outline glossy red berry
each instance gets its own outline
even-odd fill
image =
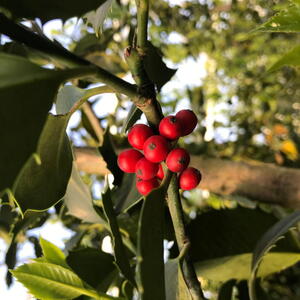
[[[151,162],[145,158],[142,158],[137,162],[136,167],[136,176],[144,180],[148,180],[155,177],[159,169],[159,165],[160,164]]]
[[[177,113],[176,116],[176,117],[182,125],[182,132],[181,136],[185,136],[191,133],[195,128],[198,122],[197,117],[193,111],[186,109],[187,110],[182,110]]]
[[[128,134],[128,140],[131,146],[142,151],[144,143],[148,138],[154,134],[151,128],[148,126],[144,124],[135,124],[130,130]]]
[[[192,167],[189,167],[186,169],[180,174],[179,179],[179,185],[181,189],[186,190],[190,190],[195,188],[200,182],[202,177],[200,171]]]
[[[166,162],[168,169],[172,171],[173,172],[181,172],[185,169],[186,169],[190,161],[190,156],[188,152],[184,149],[180,148],[175,148],[177,149],[174,149],[169,153],[167,157]]]
[[[161,164],[159,164],[159,169],[156,175],[156,177],[160,179],[161,180],[163,180],[164,176],[164,172]]]
[[[118,165],[121,170],[127,173],[135,173],[136,167],[137,162],[143,157],[142,153],[134,149],[129,149],[121,152],[118,157]]]
[[[169,145],[167,141],[164,137],[158,135],[154,135],[150,137],[149,137],[144,144],[143,150],[145,156],[149,161],[158,163],[162,161],[166,158],[169,151]]]
[[[172,140],[179,138],[182,134],[183,130],[181,122],[174,116],[167,116],[160,121],[159,128],[159,133],[166,138]]]
[[[153,189],[158,187],[159,185],[159,183],[157,179],[155,178],[153,178],[149,180],[143,180],[138,178],[136,182],[136,187],[140,194],[145,195],[149,194]]]

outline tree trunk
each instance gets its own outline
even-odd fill
[[[246,197],[252,200],[273,204],[277,204],[291,208],[300,208],[300,170],[281,167],[271,164],[257,162],[255,163],[241,162],[212,158],[206,158],[202,156],[191,156],[191,165],[199,169],[202,174],[202,179],[199,188],[223,195],[237,195]],[[109,173],[106,164],[96,149],[92,148],[85,147],[81,148],[75,148],[75,156],[78,169],[87,173],[104,175]]]

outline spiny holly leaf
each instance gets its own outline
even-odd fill
[[[165,83],[167,83],[176,72],[178,70],[174,69],[171,69],[166,66],[162,59],[162,55],[159,51],[159,49],[154,46],[149,42],[148,41],[147,48],[147,52],[145,58],[143,59],[143,63],[148,76],[149,76],[150,80],[157,86],[158,91],[161,91],[160,90]]]
[[[44,0],[42,6],[39,0],[28,0],[30,1],[22,0],[17,1],[13,0],[2,0],[0,4],[3,7],[11,11],[14,16],[21,18],[26,18],[31,19],[40,18],[42,21],[44,23],[50,20],[59,18],[60,19],[66,20],[72,17],[76,16],[80,17],[85,13],[98,7],[100,4],[105,2],[105,0],[87,0],[83,3],[79,1],[65,0],[66,1],[54,0]]]
[[[100,250],[91,248],[78,249],[80,250],[71,251],[67,257],[67,263],[78,276],[87,283],[94,288],[100,291],[105,292],[110,285],[116,270],[113,260],[113,256],[109,254],[105,253]]]
[[[269,73],[277,70],[286,65],[292,66],[296,67],[300,65],[300,46],[297,46],[285,54],[275,63],[269,68],[267,72]]]
[[[107,128],[104,135],[104,138],[102,146],[98,148],[103,158],[107,164],[107,168],[110,170],[114,177],[114,185],[115,185],[119,186],[122,181],[123,174],[124,174],[118,166],[117,161],[117,156],[115,152],[114,147],[111,140],[111,136],[109,132],[109,128]]]
[[[299,32],[300,30],[300,5],[298,1],[294,1],[294,4],[288,6],[286,9],[282,10],[269,19],[267,22],[259,26],[255,31],[272,32]]]
[[[68,265],[67,265],[65,256],[61,249],[58,248],[58,247],[46,240],[41,237],[40,239],[40,243],[44,257],[48,262],[54,264],[59,265],[63,267],[68,268]]]
[[[33,262],[35,263],[25,264],[19,267],[15,270],[11,271],[14,276],[36,297],[42,299],[72,299],[81,295],[87,295],[96,299],[115,299],[112,297],[104,295],[102,297],[93,290],[89,290],[84,287],[84,284],[78,276],[70,270],[54,264],[43,262]]]
[[[138,236],[137,261],[138,265],[137,272],[138,287],[142,300],[150,300],[154,299],[159,300],[165,300],[165,283],[164,272],[163,249],[163,242],[164,212],[165,188],[161,187],[151,192],[148,196],[145,197],[139,221]]]
[[[110,188],[109,190],[108,186],[105,192],[102,196],[103,207],[109,226],[113,242],[114,252],[116,263],[122,273],[131,283],[134,287],[136,285],[132,270],[130,266],[129,260],[123,242],[116,216],[113,206],[112,202]]]
[[[296,211],[282,219],[275,224],[261,237],[256,246],[253,252],[253,256],[251,266],[251,277],[249,281],[249,288],[250,296],[251,300],[256,299],[255,290],[255,281],[257,272],[261,262],[262,264],[266,262],[267,257],[263,258],[266,255],[279,239],[283,237],[283,235],[287,233],[290,228],[300,221],[300,211]],[[298,260],[300,260],[300,254],[298,253]],[[260,271],[263,266],[258,270]],[[280,259],[279,262],[283,262]]]
[[[0,191],[6,188],[11,188],[20,170],[25,163],[36,149],[39,137],[42,131],[60,83],[68,78],[67,71],[55,71],[41,68],[20,57],[6,54],[0,53],[0,134],[1,138],[0,161],[1,168],[0,169]]]
[[[73,157],[69,141],[65,132],[68,120],[68,115],[58,116],[49,115],[49,116],[42,133],[37,147],[36,154],[32,155],[22,169],[13,187],[13,191],[19,206],[24,213],[27,210],[45,210],[52,206],[61,199],[65,194],[68,182],[71,174]]]

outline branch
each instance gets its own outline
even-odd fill
[[[198,187],[218,194],[227,196],[234,195],[242,196],[251,200],[271,204],[275,204],[290,208],[296,209],[300,208],[300,175],[300,170],[296,169],[281,167],[272,164],[262,163],[255,163],[240,162],[214,158],[209,158],[202,156],[191,155],[191,165],[202,170],[203,179]],[[92,174],[104,175],[109,173],[106,164],[95,148],[75,148],[75,155],[77,164],[80,170]]]
[[[137,10],[137,22],[138,26],[137,35],[137,47],[144,51],[146,47],[147,41],[147,28],[148,24],[149,6],[149,1],[151,0],[136,0]]]
[[[185,229],[183,210],[181,202],[177,180],[176,173],[172,177],[168,190],[168,194],[167,199],[168,205],[172,220],[176,238],[177,244],[180,252],[190,243],[186,234]],[[200,284],[197,278],[197,276],[189,256],[189,252],[187,252],[185,257],[183,261],[183,271],[185,275],[185,279],[188,287],[192,295],[193,299],[204,299]]]

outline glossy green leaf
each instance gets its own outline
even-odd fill
[[[99,296],[95,291],[86,289],[84,284],[78,276],[70,270],[57,265],[43,262],[36,262],[29,264],[25,264],[12,271],[13,276],[17,278],[35,297],[43,299],[72,299],[81,295],[87,295],[95,298],[96,299],[113,299],[115,298],[103,295],[103,297]]]
[[[104,194],[102,194],[102,199],[104,212],[108,222],[112,238],[113,244],[114,252],[116,263],[123,275],[130,281],[133,286],[135,286],[135,281],[128,257],[126,253],[126,249],[124,246],[122,238],[116,216],[113,206],[110,189],[109,190],[108,186]]]
[[[206,279],[214,281],[218,281],[223,282],[232,279],[242,280],[245,279],[249,279],[251,275],[251,263],[252,253],[245,253],[243,254],[212,259],[204,261],[198,262],[195,265],[197,275]],[[272,252],[267,254],[262,263],[258,273],[258,277],[264,277],[273,273],[278,272],[294,264],[300,260],[300,253],[290,252]]]
[[[297,46],[285,54],[275,63],[269,68],[267,72],[269,73],[277,70],[286,65],[296,67],[300,65],[300,46]]]
[[[165,278],[166,288],[165,286],[166,292],[166,300],[192,300],[193,298],[191,294],[184,278],[183,271],[183,259],[185,254],[181,253],[177,258],[169,260],[165,265]]]
[[[149,42],[148,41],[147,48],[147,54],[144,59],[143,61],[146,72],[152,82],[156,85],[158,90],[160,90],[164,84],[166,84],[172,77],[176,72],[178,70],[168,68],[163,61],[162,56],[159,49],[154,46]]]
[[[23,165],[36,150],[38,140],[48,116],[49,111],[60,83],[68,77],[66,71],[55,71],[41,68],[20,57],[6,54],[0,52],[0,62],[1,66],[0,73],[0,133],[2,146],[0,150],[0,179],[0,191],[6,188],[11,188],[19,172]]]
[[[127,131],[127,130],[131,128],[141,116],[142,115],[142,111],[141,110],[137,108],[135,104],[132,104],[132,105],[128,113],[128,115],[125,121],[124,122],[121,132],[125,134]]]
[[[165,283],[164,272],[163,249],[163,238],[165,194],[165,189],[161,187],[151,192],[148,196],[145,197],[139,221],[138,236],[137,261],[138,265],[137,272],[138,287],[142,300],[150,300],[154,299],[159,300],[165,300]]]
[[[107,168],[110,170],[114,177],[114,181],[113,184],[119,186],[122,181],[123,174],[124,174],[118,166],[117,161],[117,156],[115,152],[114,147],[111,140],[111,136],[109,132],[109,128],[107,128],[104,135],[104,138],[102,146],[98,148],[103,158],[107,164]]]
[[[290,5],[287,8],[282,10],[269,19],[268,21],[258,27],[255,31],[272,32],[299,32],[300,30],[300,6],[298,5]]]
[[[201,214],[189,223],[188,230],[192,246],[190,251],[194,262],[237,255],[252,252],[257,242],[264,233],[274,224],[279,220],[276,217],[259,209],[250,209],[239,207],[234,209],[213,210]],[[282,240],[277,251],[291,252],[298,251],[292,240],[288,235],[287,239]]]
[[[65,194],[68,182],[71,175],[73,157],[69,141],[65,132],[68,120],[68,115],[58,116],[49,115],[49,116],[42,133],[37,147],[36,154],[32,155],[20,172],[13,188],[16,199],[23,212],[27,210],[46,210],[60,200]]]
[[[88,186],[84,183],[80,176],[79,172],[75,163],[73,161],[72,171],[71,176],[68,183],[66,193],[64,197],[64,202],[68,210],[68,214],[69,214],[85,222],[103,224],[105,223],[97,213],[94,208],[91,193]]]
[[[43,255],[47,262],[54,264],[59,265],[63,267],[68,268],[68,266],[66,263],[66,259],[64,254],[61,249],[56,246],[48,241],[40,237],[40,244],[42,248]]]
[[[85,248],[77,250],[70,251],[67,257],[67,263],[78,276],[87,283],[94,288],[100,291],[105,292],[110,285],[112,280],[112,276],[115,276],[115,272],[116,268],[113,261],[113,256],[109,254],[105,253],[100,250],[91,248]]]
[[[97,8],[100,4],[105,2],[105,0],[87,0],[82,6],[82,2],[78,1],[64,0],[66,1],[53,0],[49,0],[43,1],[43,5],[41,7],[39,0],[31,0],[27,1],[23,0],[19,1],[11,0],[1,0],[0,6],[5,8],[12,12],[14,16],[21,18],[27,18],[31,19],[40,18],[44,22],[54,19],[61,19],[65,20],[75,16],[81,17],[85,13],[89,11]]]
[[[259,240],[254,250],[251,265],[251,277],[249,281],[249,290],[251,299],[256,299],[255,290],[255,282],[256,274],[259,276],[264,263],[266,263],[267,257],[263,257],[271,250],[271,248],[275,246],[275,243],[287,233],[290,228],[300,221],[300,211],[296,211],[282,219],[272,226]],[[298,260],[300,260],[300,252],[298,248]],[[281,260],[279,263],[283,261]]]

